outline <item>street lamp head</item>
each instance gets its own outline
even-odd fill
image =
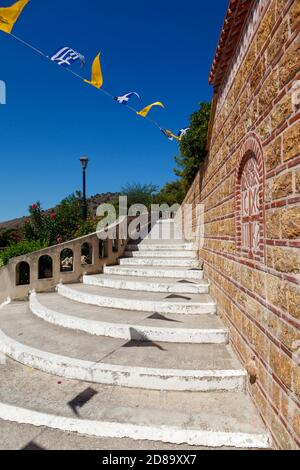
[[[83,171],[84,170],[87,168],[88,164],[88,157],[84,156],[80,158],[81,163]]]

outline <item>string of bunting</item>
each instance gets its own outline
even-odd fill
[[[57,64],[70,73],[86,83],[94,87],[98,90],[111,98],[131,111],[154,124],[170,141],[180,141],[184,135],[188,132],[189,128],[181,129],[177,135],[169,130],[162,127],[154,120],[148,116],[153,107],[158,107],[165,108],[163,103],[159,101],[150,104],[139,111],[129,104],[134,99],[142,100],[140,96],[136,91],[127,93],[120,96],[114,96],[103,88],[104,83],[101,64],[101,55],[99,51],[92,64],[91,77],[90,81],[72,70],[71,66],[75,63],[80,63],[80,68],[83,69],[86,63],[85,56],[69,47],[63,47],[59,49],[51,56],[48,55],[12,33],[14,26],[23,10],[30,0],[19,0],[9,7],[0,7],[0,30],[6,33],[24,45],[45,58]]]

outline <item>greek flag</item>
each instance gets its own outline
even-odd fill
[[[186,135],[190,128],[184,128],[180,130],[178,134],[179,139],[180,139]]]
[[[139,94],[136,92],[131,92],[121,96],[116,96],[114,99],[119,103],[124,105],[128,103],[130,99],[133,95],[137,96],[140,100],[141,99]]]
[[[59,66],[60,65],[64,67],[68,67],[78,60],[80,60],[81,66],[82,68],[85,64],[85,57],[72,49],[68,47],[65,47],[60,49],[49,59],[52,61],[57,62]]]

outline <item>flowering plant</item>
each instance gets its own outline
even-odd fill
[[[58,235],[60,230],[56,219],[56,215],[55,211],[50,214],[43,211],[39,202],[38,202],[29,206],[30,220],[24,224],[23,230],[24,238],[27,240],[32,240],[41,241],[49,245],[55,244]]]

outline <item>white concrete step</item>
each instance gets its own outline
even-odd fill
[[[103,337],[92,336],[88,334],[63,328],[48,324],[32,315],[27,302],[15,302],[2,308],[0,318],[0,352],[21,363],[42,371],[66,378],[126,387],[154,390],[201,391],[244,391],[246,374],[228,346],[221,344],[186,344],[139,342]]]
[[[184,279],[182,280],[168,278],[146,277],[142,278],[138,276],[126,276],[110,274],[99,274],[97,275],[87,275],[83,276],[83,284],[110,288],[115,289],[140,291],[149,292],[176,293],[191,293],[195,294],[202,293],[208,293],[209,289],[209,282],[204,280],[194,281]]]
[[[143,250],[145,251],[126,251],[124,255],[125,257],[138,258],[168,258],[172,259],[176,258],[176,259],[180,258],[187,259],[197,259],[197,252],[193,251],[175,251],[177,252],[166,250],[157,251],[151,250],[152,251],[147,251]]]
[[[173,243],[177,242],[182,243],[187,241],[184,238],[184,234],[182,229],[178,225],[173,222],[167,221],[158,221],[150,230],[149,234],[144,238],[143,242],[154,241],[159,242],[164,241]]]
[[[190,243],[179,243],[175,244],[170,242],[165,244],[159,243],[159,242],[155,244],[154,241],[152,244],[148,243],[144,243],[142,242],[138,244],[135,244],[131,243],[127,244],[127,250],[130,251],[148,251],[146,252],[155,251],[166,251],[164,250],[172,251],[173,254],[177,252],[178,251],[187,250],[187,251],[191,250],[195,250],[195,248],[194,244]]]
[[[58,284],[57,289],[58,293],[63,296],[81,303],[95,305],[103,307],[150,312],[177,314],[190,314],[194,315],[207,314],[216,314],[216,304],[208,294],[164,294],[164,293],[129,291],[124,290],[120,291],[112,289],[82,284],[74,284],[68,285]]]
[[[108,275],[118,275],[132,277],[130,276],[139,277],[152,277],[161,279],[168,278],[176,279],[185,281],[186,280],[199,280],[203,279],[203,273],[202,269],[198,268],[166,267],[168,266],[160,267],[134,266],[123,266],[118,265],[114,266],[104,266],[103,272]]]
[[[22,431],[25,425],[39,426],[39,435],[46,433],[43,439],[37,441],[48,448],[51,438],[46,428],[59,431],[51,431],[59,434],[59,445],[56,437],[55,448],[60,445],[66,446],[65,440],[73,439],[72,448],[78,448],[82,445],[87,446],[86,441],[79,443],[80,436],[76,437],[76,433],[86,436],[95,436],[103,438],[130,438],[140,443],[145,439],[144,449],[160,448],[161,443],[177,444],[215,448],[227,447],[244,448],[271,448],[271,440],[258,414],[249,398],[241,393],[221,393],[167,392],[136,390],[71,380],[64,380],[58,385],[56,377],[23,366],[9,360],[1,368],[0,395],[0,419],[21,425]],[[27,440],[24,445],[32,439],[37,439],[32,430],[30,435],[26,426]],[[104,447],[110,449],[119,445],[115,439]],[[91,447],[96,448],[95,440]],[[102,441],[99,448],[104,448]],[[7,425],[6,432],[10,431]]]
[[[228,340],[228,332],[224,327],[220,319],[214,315],[203,315],[199,316],[177,315],[175,320],[172,315],[162,315],[126,310],[121,310],[90,305],[84,305],[60,296],[56,293],[46,293],[44,294],[31,294],[30,299],[30,308],[32,313],[49,323],[99,336],[104,336],[139,341],[155,341],[179,343],[208,344],[226,344]]]
[[[136,245],[148,246],[155,245],[171,245],[172,247],[186,245],[186,244],[196,246],[193,242],[185,240],[186,239],[172,238],[164,238],[160,237],[158,238],[153,236],[153,237],[148,236],[143,239],[133,240],[129,241],[129,244]]]
[[[4,420],[0,418],[0,434],[1,450],[12,451],[24,450],[73,451],[85,451],[106,450],[111,451],[115,450],[120,451],[153,451],[155,454],[158,451],[184,451],[182,452],[192,451],[217,450],[216,447],[182,444],[178,444],[159,441],[142,440],[138,438],[134,439],[125,437],[119,438],[114,436],[97,436],[77,433],[75,429],[71,432],[44,426],[42,427],[29,424],[24,424],[13,421]],[[245,450],[245,448],[222,446],[221,450]],[[100,425],[103,427],[104,423],[101,421]],[[20,413],[24,413],[23,408]],[[120,428],[118,423],[118,429]]]
[[[157,219],[157,224],[165,224],[174,225],[175,223],[175,219],[173,218],[162,218],[158,220]]]
[[[146,258],[120,258],[118,263],[122,266],[148,266],[171,267],[180,267],[195,268],[199,267],[199,259],[192,259],[170,258],[154,258],[148,257]]]

